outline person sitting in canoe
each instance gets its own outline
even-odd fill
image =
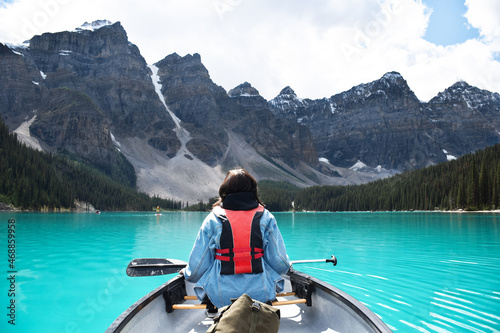
[[[235,299],[245,293],[254,299],[262,302],[273,301],[276,297],[276,293],[282,291],[284,287],[284,280],[280,275],[284,274],[290,269],[291,265],[287,255],[284,242],[275,218],[264,206],[258,197],[257,188],[257,182],[245,169],[234,169],[229,171],[219,189],[219,199],[213,206],[212,211],[204,220],[192,249],[187,267],[183,270],[186,280],[195,283],[195,295],[202,301],[209,301],[218,308],[231,304],[231,299]]]

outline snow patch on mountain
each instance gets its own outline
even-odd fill
[[[186,145],[189,140],[192,140],[189,132],[181,126],[181,120],[171,111],[167,105],[164,97],[161,91],[162,87],[158,73],[159,68],[154,64],[152,65],[148,65],[152,72],[151,79],[155,87],[155,91],[166,110],[174,121],[176,127],[175,132],[182,145],[181,149],[178,152],[187,151]]]
[[[257,94],[243,93],[242,93],[240,95],[236,96],[234,95],[229,97],[231,97],[256,97],[261,95]]]
[[[334,103],[330,102],[329,104],[331,113],[333,114],[338,113],[336,106],[336,103],[334,106]]]
[[[11,48],[11,50],[14,54],[19,55],[24,57],[25,56],[21,53],[17,51],[15,51],[15,50]]]
[[[359,160],[354,164],[354,165],[350,167],[351,170],[358,171],[361,169],[369,167],[367,165]]]
[[[361,161],[359,159],[354,165],[349,168],[351,170],[357,173],[361,173],[365,175],[370,174],[377,174],[382,178],[388,177],[396,174],[399,173],[397,170],[388,170],[379,165],[374,168],[370,167]]]
[[[458,158],[454,156],[449,154],[447,150],[446,149],[442,149],[442,152],[446,155],[447,159],[447,161],[457,160],[456,159]]]
[[[79,31],[85,30],[94,31],[106,26],[112,25],[113,23],[107,20],[97,20],[90,23],[89,22],[85,22],[84,24],[74,30]]]
[[[321,162],[325,163],[330,164],[329,160],[327,158],[321,157],[319,158],[319,162]]]
[[[116,139],[114,135],[110,132],[110,136],[111,138],[113,143],[118,150],[120,150],[119,147],[120,149],[121,145]]]
[[[5,43],[5,47],[6,46],[14,53],[18,55],[20,55],[24,57],[24,54],[21,53],[16,50],[24,50],[29,48],[29,41],[25,41],[22,43]]]

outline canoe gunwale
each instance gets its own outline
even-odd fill
[[[140,299],[124,311],[111,325],[104,333],[118,333],[122,331],[133,317],[138,314],[141,310],[158,297],[162,296],[165,293],[174,285],[177,285],[184,280],[184,275],[179,274],[166,282]]]
[[[375,332],[386,333],[393,333],[382,320],[374,313],[358,300],[346,293],[330,284],[299,271],[293,270],[287,273],[291,280],[298,280],[300,284],[308,283],[315,288],[319,288],[324,292],[339,300],[346,305],[365,321]],[[308,306],[314,306],[314,304],[307,303]]]

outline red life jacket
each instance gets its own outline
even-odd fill
[[[264,211],[264,207],[260,205],[257,208],[245,211],[233,210],[225,210],[219,206],[214,209],[214,213],[222,222],[222,231],[220,241],[220,249],[216,249],[216,259],[221,261],[221,274],[225,275],[247,273],[262,273],[263,244],[262,234],[260,230],[260,220]]]

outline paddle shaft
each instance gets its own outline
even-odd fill
[[[325,262],[325,259],[313,259],[309,260],[299,260],[291,261],[292,264],[307,263],[321,262]]]
[[[170,274],[179,272],[182,269],[187,265],[187,262],[172,259],[154,258],[142,258],[140,259],[135,259],[131,261],[127,268],[127,275],[134,277],[141,276],[154,276]],[[321,259],[303,260],[291,261],[292,264],[310,263],[319,262],[331,262],[335,266],[337,263],[337,259],[332,255],[330,259]]]
[[[319,259],[303,260],[299,260],[291,261],[292,264],[312,263],[319,262],[324,262],[328,263],[329,262],[333,263],[333,267],[334,266],[337,264],[337,260],[335,256],[333,254],[330,259]]]

